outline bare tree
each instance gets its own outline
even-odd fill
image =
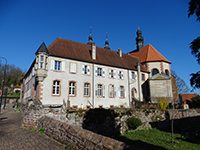
[[[172,70],[172,74],[176,79],[178,91],[178,93],[190,93],[191,90],[189,88],[186,84],[183,79],[182,79],[177,75],[175,71]]]

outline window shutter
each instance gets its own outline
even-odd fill
[[[135,80],[137,80],[137,72],[135,72]]]
[[[116,70],[114,70],[114,78],[116,78]]]
[[[124,86],[124,97],[126,97],[126,88]]]
[[[82,74],[84,74],[84,67],[86,66],[82,65]]]
[[[70,63],[70,72],[73,72],[73,65],[74,64]]]
[[[105,77],[105,68],[102,69],[103,73],[103,77]]]
[[[116,97],[116,86],[114,86],[114,97]]]
[[[132,72],[130,70],[129,75],[130,79],[134,79],[132,77]]]
[[[76,64],[74,62],[74,73],[76,73]]]
[[[105,85],[103,85],[103,96],[105,99]]]
[[[120,98],[120,85],[118,88],[118,95]]]
[[[123,79],[124,79],[123,76],[123,71],[121,72],[122,78]]]
[[[95,76],[97,76],[97,67],[95,67]]]
[[[97,97],[97,84],[95,84],[95,94]]]
[[[64,73],[65,69],[65,62],[62,61],[62,70]]]
[[[119,71],[117,71],[117,79],[119,79]]]
[[[87,66],[88,69],[87,72],[88,70],[87,74],[90,75],[90,66]]]
[[[51,70],[54,70],[54,65],[55,61],[53,60],[51,60]]]

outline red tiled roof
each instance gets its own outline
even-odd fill
[[[94,63],[99,64],[116,67],[134,70],[137,70],[137,66],[136,64],[138,61],[138,59],[134,57],[127,54],[122,54],[122,57],[119,56],[118,52],[102,48],[98,47],[96,47],[96,60],[93,60],[91,56],[91,45],[86,44],[69,40],[61,38],[57,38],[53,43],[48,46],[48,48],[47,48],[50,54],[51,55],[59,57],[67,58],[77,60]],[[144,68],[141,64],[141,71],[145,72],[149,72]]]
[[[133,55],[131,56],[136,56],[139,60],[141,63],[146,62],[159,61],[163,61],[167,62],[171,64],[171,62],[169,61],[161,54],[150,44],[149,44],[145,46],[143,46],[141,50],[137,52],[138,51],[133,51],[127,54]]]
[[[178,94],[182,96],[182,102],[183,102],[187,101],[185,100],[192,101],[192,98],[197,96],[199,94]]]

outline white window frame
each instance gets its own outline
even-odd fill
[[[82,74],[85,75],[90,75],[90,66],[88,65],[82,65]]]
[[[131,79],[134,80],[135,78],[135,72],[131,72]]]
[[[124,98],[125,97],[124,94],[124,86],[120,86],[119,89],[119,93],[120,91],[119,96],[120,98]]]
[[[76,69],[77,71],[76,67],[77,69],[77,64],[72,62],[70,64],[70,73],[75,73],[76,75]]]
[[[60,81],[56,80],[54,80],[53,83],[53,87],[52,94],[55,95],[60,95]]]
[[[119,71],[118,73],[118,77],[119,79],[123,79],[123,71]]]
[[[109,96],[110,98],[114,98],[115,96],[115,89],[114,85],[109,85]]]
[[[101,97],[103,95],[103,91],[102,93],[103,89],[102,91],[103,85],[102,84],[98,84],[97,87],[97,96]]]
[[[61,61],[59,61],[55,60],[54,70],[61,71]]]
[[[90,83],[84,83],[84,96],[89,97],[90,95]]]
[[[69,96],[75,96],[76,94],[76,82],[74,81],[69,81]]]
[[[98,66],[97,71],[97,76],[102,76],[102,68],[99,68]]]

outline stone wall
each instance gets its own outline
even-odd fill
[[[91,110],[87,111],[92,113],[94,117],[94,119],[89,119],[91,120],[103,118],[100,122],[96,125],[92,122],[91,121],[87,124],[83,121],[85,112],[84,111],[80,111],[70,112],[65,109],[65,107],[46,107],[40,103],[34,100],[35,101],[29,101],[26,103],[22,103],[21,106],[21,112],[23,119],[24,126],[37,126],[37,122],[41,117],[46,116],[51,117],[62,122],[65,122],[72,125],[76,125],[95,132],[100,133],[104,135],[107,135],[106,131],[109,131],[111,135],[115,133],[119,133],[124,134],[127,130],[126,121],[128,117],[133,116],[140,119],[143,123],[143,124],[147,124],[153,122],[163,121],[173,119],[181,119],[183,118],[199,116],[198,111],[195,109],[190,109],[186,110],[180,109],[171,110],[171,109],[164,111],[159,110],[155,109],[125,109],[121,108],[117,109],[110,110],[112,109],[89,109]],[[106,133],[102,133],[103,130]],[[114,114],[114,117],[110,117],[113,116]],[[107,114],[104,113],[107,112]],[[144,129],[146,129],[145,126]],[[101,111],[100,113],[98,112]]]
[[[55,107],[47,106],[42,105],[41,103],[36,100],[31,100],[26,103],[22,103],[21,106],[21,112],[23,119],[23,123],[25,127],[34,127],[36,126],[38,121],[41,117],[46,116],[54,118],[56,120],[57,120],[71,124],[80,126],[80,127],[82,126],[83,118],[83,117],[78,115],[74,113],[65,113],[67,112],[65,108],[66,107],[59,106]]]
[[[130,146],[125,144],[125,143],[112,139],[108,137],[103,136],[92,132],[81,128],[81,127],[70,125],[66,123],[58,121],[52,118],[44,116],[38,120],[37,128],[40,129],[42,126],[45,130],[45,134],[53,138],[62,143],[67,144],[71,143],[73,145],[74,149],[102,149],[109,150],[113,149],[120,150],[133,149],[137,149],[136,147]]]
[[[155,109],[125,109],[121,108],[117,109],[91,109],[86,112],[81,110],[73,112],[68,111],[62,106],[56,106],[52,107],[50,106],[46,107],[40,103],[36,100],[32,100],[21,104],[21,113],[23,118],[23,122],[25,127],[36,127],[39,129],[43,126],[46,134],[63,143],[69,142],[73,144],[75,147],[83,149],[86,148],[97,148],[114,149],[128,147],[124,143],[107,138],[119,133],[124,134],[128,128],[126,124],[126,120],[131,116],[134,116],[141,119],[144,124],[138,128],[142,129],[147,129],[153,127],[158,127],[160,128],[170,126],[170,119],[174,119],[179,120],[185,118],[200,118],[197,109],[181,110],[169,110],[163,111]],[[89,119],[86,117],[88,112],[93,116]]]

